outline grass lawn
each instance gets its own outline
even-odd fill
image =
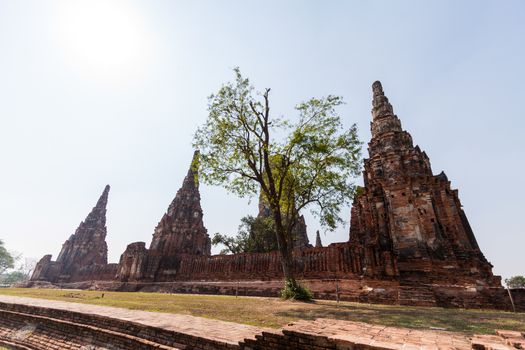
[[[507,329],[525,331],[525,313],[513,313],[507,312],[396,306],[374,305],[345,302],[319,301],[308,303],[285,301],[275,298],[242,297],[177,294],[114,292],[44,289],[22,289],[9,288],[0,290],[0,294],[30,297],[118,307],[140,310],[171,313],[186,314],[258,326],[279,328],[292,321],[301,319],[312,320],[318,318],[331,318],[372,323],[383,325],[426,329],[435,327],[457,332],[493,334],[494,329]]]

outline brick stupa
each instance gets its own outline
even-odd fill
[[[154,231],[153,238],[150,246],[150,250],[159,254],[168,255],[178,254],[211,255],[211,242],[203,223],[203,212],[200,203],[200,196],[198,178],[198,162],[199,152],[195,151],[190,167],[181,187],[164,215]]]
[[[369,158],[364,160],[364,188],[360,188],[352,206],[351,215],[350,242],[362,246],[370,248],[365,258],[365,264],[368,268],[367,273],[378,273],[386,275],[398,274],[403,284],[442,283],[449,285],[470,283],[484,287],[501,287],[500,278],[492,275],[492,267],[480,250],[459,199],[457,190],[451,188],[450,182],[444,172],[433,176],[429,159],[425,152],[413,144],[411,135],[402,129],[401,123],[384,93],[380,82],[376,81],[373,85],[372,119],[371,128],[372,138],[368,145]],[[396,266],[390,263],[393,259]],[[370,271],[376,266],[376,271]]]
[[[54,281],[71,280],[72,276],[78,276],[88,269],[99,270],[103,269],[108,265],[107,256],[107,249],[106,236],[107,232],[106,223],[106,209],[110,187],[111,186],[107,185],[95,206],[85,219],[80,224],[73,235],[65,241],[60,252],[56,262],[51,261],[52,255],[45,255],[38,263],[36,267],[32,278],[38,280],[50,280]]]
[[[117,278],[125,281],[148,280],[169,280],[173,278],[173,271],[176,271],[180,264],[180,260],[185,256],[211,256],[211,241],[203,222],[203,212],[201,208],[198,175],[199,152],[195,151],[189,169],[181,187],[155,229],[149,249],[146,249],[144,242],[137,242],[129,244],[120,259]]]

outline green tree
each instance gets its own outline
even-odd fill
[[[314,98],[298,104],[295,108],[298,114],[297,121],[270,116],[270,89],[257,93],[247,78],[241,75],[240,70],[235,68],[235,81],[224,84],[218,92],[209,97],[209,115],[206,123],[197,130],[194,139],[194,146],[200,150],[200,173],[205,183],[222,186],[241,197],[254,196],[261,192],[268,204],[275,224],[275,230],[286,286],[296,290],[297,285],[293,271],[292,240],[292,231],[298,220],[298,212],[307,208],[318,216],[322,225],[332,230],[343,221],[339,215],[341,206],[350,202],[356,187],[350,180],[359,175],[361,163],[360,154],[361,144],[358,139],[356,124],[345,130],[336,109],[343,103],[341,97],[331,95],[321,98]]]
[[[0,275],[0,283],[7,284],[11,285],[16,283],[28,281],[29,280],[34,269],[36,265],[36,260],[31,258],[25,258],[23,262],[17,266],[16,270],[11,272]],[[17,255],[15,252],[15,254],[11,253],[11,256],[15,256],[13,257],[14,262],[21,260],[21,254]]]
[[[4,244],[2,240],[0,240],[0,274],[3,274],[6,270],[14,267],[15,260],[14,258],[7,250],[4,246]]]
[[[513,276],[513,277],[506,279],[505,280],[506,285],[510,288],[525,288],[525,276]]]
[[[10,285],[20,282],[23,282],[28,280],[29,279],[27,275],[20,271],[13,271],[2,276],[2,283]]]
[[[278,249],[277,241],[275,231],[275,227],[272,218],[256,217],[249,215],[242,218],[237,235],[233,237],[224,235],[217,232],[212,239],[212,245],[223,244],[226,248],[221,251],[221,254],[226,254],[230,253],[234,254],[243,253],[261,253],[274,251]]]

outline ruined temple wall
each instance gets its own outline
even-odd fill
[[[510,289],[510,293],[511,293],[516,311],[521,312],[525,312],[525,288],[519,288],[521,289],[516,288],[518,289]]]
[[[45,255],[36,265],[31,278],[32,281],[42,281],[55,282],[58,280],[60,273],[62,269],[62,264],[58,263],[54,261],[51,261],[52,255]]]
[[[110,281],[115,280],[118,271],[119,265],[115,263],[109,263],[111,264],[99,265],[90,265],[76,271],[75,274],[71,275],[67,282],[75,282],[92,280],[105,281]]]
[[[279,251],[268,253],[252,253],[229,255],[217,255],[209,257],[183,256],[180,260],[177,274],[173,277],[177,280],[241,280],[280,279],[283,277]],[[363,275],[363,248],[347,243],[337,243],[327,247],[306,249],[294,252],[294,265],[296,277],[306,279],[325,278],[352,278]]]
[[[267,253],[247,253],[230,255],[199,256],[187,254],[179,254],[171,256],[158,255],[155,251],[146,249],[143,242],[137,242],[129,245],[121,257],[116,278],[121,281],[153,281],[158,282],[181,281],[197,281],[204,280],[211,281],[281,279],[283,275],[282,270],[280,253],[276,251]],[[365,269],[363,256],[375,254],[372,249],[366,249],[350,243],[338,243],[326,247],[312,248],[294,251],[295,269],[297,278],[313,279],[318,278],[352,278],[365,274],[370,277],[386,276],[380,272],[383,261],[371,258],[367,269]],[[394,261],[389,261],[390,266],[394,266]],[[393,271],[389,277],[395,277]]]

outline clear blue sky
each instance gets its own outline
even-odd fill
[[[293,105],[310,97],[339,94],[348,102],[340,111],[347,126],[357,122],[363,142],[370,139],[371,83],[379,78],[398,115],[416,143],[429,154],[435,174],[444,169],[458,192],[484,254],[495,266],[495,272],[504,276],[525,273],[524,185],[525,19],[525,1],[96,1],[0,1],[0,236],[10,248],[36,258],[50,252],[56,257],[63,242],[86,216],[107,183],[112,186],[108,208],[108,240],[110,261],[116,262],[128,243],[135,241],[150,241],[154,229],[181,184],[192,155],[191,142],[193,131],[207,118],[207,97],[233,76],[231,69],[237,65],[259,88],[272,87],[272,112],[294,118]],[[210,232],[234,233],[242,216],[256,213],[256,207],[217,188],[201,188],[205,224]],[[348,240],[348,225],[322,237],[325,243]],[[319,224],[308,215],[309,236],[312,241]],[[349,220],[349,208],[344,208],[344,216]]]

